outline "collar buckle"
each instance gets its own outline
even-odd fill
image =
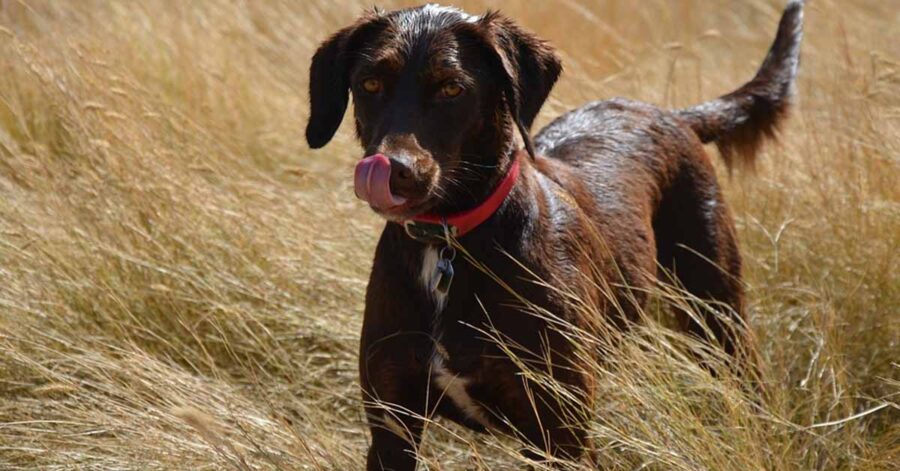
[[[452,237],[457,237],[458,230],[457,227],[451,225],[411,220],[407,220],[403,222],[404,230],[409,237],[417,241],[425,243],[446,243],[448,234]]]

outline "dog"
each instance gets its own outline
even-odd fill
[[[784,11],[774,42],[755,77],[736,91],[691,108],[671,111],[623,98],[594,102],[561,115],[531,138],[531,125],[563,69],[551,46],[495,11],[476,17],[457,9],[432,5],[389,12],[374,11],[328,38],[315,53],[310,67],[310,117],[305,134],[311,149],[325,146],[338,129],[352,94],[356,132],[366,156],[355,166],[355,194],[387,221],[377,245],[366,297],[358,367],[372,436],[366,464],[369,470],[415,470],[424,417],[441,416],[475,429],[512,432],[557,458],[582,459],[586,450],[585,424],[568,423],[550,391],[521,374],[522,369],[486,332],[492,332],[532,355],[530,362],[549,371],[554,380],[589,399],[593,385],[572,345],[547,317],[523,312],[523,303],[541,308],[565,324],[587,329],[595,323],[563,293],[573,293],[618,325],[627,325],[647,301],[646,290],[660,280],[672,281],[718,310],[706,318],[707,330],[685,318],[685,328],[735,354],[744,337],[728,325],[741,322],[744,309],[740,256],[733,222],[703,143],[715,143],[727,164],[752,162],[762,142],[773,137],[789,108],[799,62],[803,0],[792,0]]]

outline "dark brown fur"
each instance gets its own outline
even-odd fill
[[[372,14],[328,39],[315,55],[310,73],[311,118],[306,135],[312,148],[326,145],[338,127],[352,90],[358,136],[367,154],[379,152],[391,158],[391,190],[409,199],[401,208],[380,212],[389,220],[379,240],[368,289],[360,352],[360,378],[373,435],[367,469],[414,470],[415,452],[424,425],[420,417],[436,414],[480,430],[486,426],[520,434],[533,445],[558,456],[577,458],[586,446],[584,424],[565,418],[559,400],[535,382],[524,380],[515,362],[480,330],[501,334],[536,369],[552,368],[552,376],[590,404],[593,386],[572,344],[543,318],[524,311],[512,291],[577,328],[591,329],[599,319],[586,319],[556,286],[565,288],[621,326],[646,302],[644,291],[660,279],[679,283],[692,294],[719,307],[707,320],[717,343],[732,353],[741,339],[728,324],[740,324],[743,311],[741,263],[733,224],[703,142],[717,142],[728,163],[735,154],[748,161],[785,114],[798,58],[802,4],[794,0],[787,9],[773,47],[756,77],[737,91],[697,107],[674,112],[623,99],[595,102],[559,117],[531,139],[528,130],[562,69],[549,46],[495,13],[475,18],[454,10],[430,7]],[[522,155],[520,179],[495,215],[458,241],[481,267],[458,257],[455,278],[443,308],[419,281],[428,245],[411,239],[397,222],[426,211],[446,214],[475,206],[490,193],[509,168],[518,132],[532,158]],[[464,383],[462,390],[471,403],[448,397],[434,373],[438,366]],[[462,85],[466,92],[453,100],[441,98],[440,89],[448,80]],[[376,94],[363,91],[358,84],[375,76],[383,86]],[[685,328],[703,337],[705,331],[685,317]]]

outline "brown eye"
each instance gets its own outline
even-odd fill
[[[366,92],[371,93],[377,93],[381,91],[382,87],[382,83],[379,79],[370,78],[362,81],[362,87]]]
[[[451,82],[444,85],[441,90],[441,96],[445,98],[453,98],[459,96],[464,90],[462,86],[457,83]]]

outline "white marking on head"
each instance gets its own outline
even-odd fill
[[[422,9],[427,12],[440,13],[454,13],[460,15],[463,19],[465,21],[469,23],[473,23],[477,22],[480,18],[479,16],[471,15],[456,7],[444,6],[436,4],[426,4]]]

